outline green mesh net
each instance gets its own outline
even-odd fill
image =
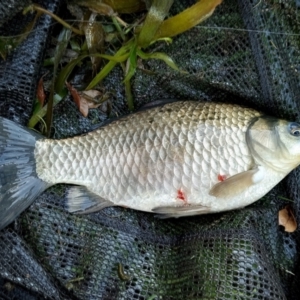
[[[0,232],[0,299],[138,299],[142,300],[171,299],[299,299],[300,265],[298,261],[299,243],[299,229],[292,233],[285,232],[278,224],[278,211],[288,204],[292,205],[297,221],[300,215],[299,198],[299,169],[296,169],[282,182],[258,202],[244,209],[218,214],[177,219],[163,220],[156,219],[154,215],[117,207],[105,209],[97,213],[81,216],[69,214],[64,208],[67,185],[57,185],[47,190],[13,224]],[[186,74],[170,70],[164,63],[154,60],[144,61],[132,80],[132,87],[136,108],[157,99],[189,99],[238,103],[262,110],[271,115],[299,121],[300,23],[299,3],[295,1],[265,0],[230,0],[223,3],[217,8],[213,16],[195,28],[175,38],[171,45],[161,44],[159,50],[168,54]],[[4,61],[0,61],[0,114],[24,125],[30,116],[37,83],[41,75],[41,66],[47,43],[51,34],[51,19],[45,16],[40,19],[34,32]],[[72,136],[89,131],[103,122],[108,116],[100,108],[91,110],[87,118],[83,117],[71,98],[67,97],[54,108],[53,137],[58,138]],[[128,113],[124,91],[122,68],[116,68],[104,81],[103,86],[112,93],[112,116],[120,116]],[[3,34],[11,31],[8,26],[21,17],[10,12],[3,0],[0,6],[0,15],[11,16],[1,28]],[[45,8],[62,13],[66,10],[64,2],[39,1]],[[175,14],[195,2],[175,0],[171,13]]]

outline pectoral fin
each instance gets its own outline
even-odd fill
[[[252,169],[235,175],[223,181],[218,183],[211,188],[209,194],[218,198],[228,198],[233,197],[241,193],[253,185],[257,184],[259,182],[264,178],[265,174],[265,170],[262,166],[258,166],[256,169]]]
[[[151,210],[154,211],[152,212],[158,213],[157,218],[163,219],[168,218],[174,217],[176,218],[180,217],[196,215],[201,214],[206,214],[210,212],[210,208],[205,206],[199,205],[187,205],[183,206],[167,206],[157,207]]]
[[[83,186],[74,186],[69,189],[67,194],[67,198],[66,205],[69,212],[80,214],[86,214],[98,211],[106,207],[113,206],[115,205],[112,202],[102,198],[96,194],[90,191],[87,187]]]

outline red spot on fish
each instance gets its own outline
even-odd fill
[[[186,198],[182,190],[178,190],[177,193],[177,199],[181,200],[185,202],[187,202]]]
[[[226,175],[220,175],[219,173],[218,177],[218,181],[222,182],[223,181],[226,179]]]

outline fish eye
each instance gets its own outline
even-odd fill
[[[291,135],[296,137],[300,137],[300,124],[295,122],[291,123],[289,125],[289,131]]]

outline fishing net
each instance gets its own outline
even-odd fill
[[[299,231],[287,234],[278,223],[278,211],[289,203],[295,213],[295,218],[299,221],[300,212],[299,169],[296,169],[261,200],[244,209],[218,214],[167,220],[158,220],[154,215],[123,208],[108,208],[93,214],[80,216],[67,213],[64,208],[67,185],[57,185],[47,190],[15,222],[0,232],[0,299],[11,299],[174,299],[298,299],[300,294]],[[299,121],[300,23],[299,1],[261,0],[230,0],[223,3],[217,8],[213,16],[197,27],[175,38],[171,45],[161,44],[159,50],[171,56],[184,73],[173,72],[162,62],[155,60],[142,61],[132,81],[132,90],[137,108],[155,99],[189,99],[238,103],[262,110],[273,116]],[[51,32],[51,18],[43,16],[27,39],[0,64],[0,111],[2,115],[25,125],[31,113],[38,80],[42,74],[41,67]],[[106,119],[108,115],[100,108],[91,110],[87,118],[83,117],[71,99],[67,98],[54,107],[52,136],[56,139],[89,131]],[[112,93],[112,115],[119,116],[128,113],[122,81],[123,73],[121,68],[117,68],[104,80],[103,87]],[[0,15],[6,15],[7,20],[1,28],[1,34],[13,32],[22,25],[23,16],[5,5],[0,4]],[[66,9],[64,2],[43,0],[39,2],[44,7],[62,14]],[[175,14],[195,2],[177,0],[170,13]],[[23,1],[14,1],[16,7],[24,5]]]

